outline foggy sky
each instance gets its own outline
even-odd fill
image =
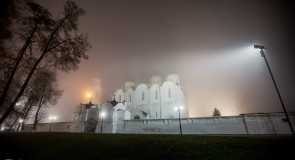
[[[161,73],[164,80],[169,72],[173,71],[180,75],[181,84],[187,97],[190,117],[196,117],[211,116],[214,108],[218,108],[222,115],[236,115],[244,113],[279,112],[283,111],[263,58],[259,55],[259,50],[253,50],[253,43],[266,46],[265,52],[276,80],[284,102],[288,111],[295,111],[295,96],[294,53],[292,47],[294,40],[294,5],[288,2],[261,0],[210,0],[174,1],[170,0],[164,1],[159,0],[133,1],[120,0],[116,1],[107,0],[103,1],[87,0],[81,0],[76,3],[85,9],[87,14],[80,18],[79,31],[88,34],[92,47],[88,53],[90,59],[81,63],[79,70],[75,72],[58,74],[58,82],[64,93],[58,104],[51,109],[49,115],[58,115],[58,121],[70,121],[75,108],[78,104],[90,102],[85,96],[86,92],[91,92],[95,95],[93,102],[100,104],[108,100],[112,100],[112,95],[116,89],[123,88],[125,81],[132,79],[138,84],[149,81],[150,76],[156,71]],[[39,3],[54,13],[62,10],[62,0],[48,1],[38,0]]]

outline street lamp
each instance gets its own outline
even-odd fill
[[[87,97],[90,98],[90,103],[92,98],[91,93],[90,92],[89,94],[88,92]]]
[[[294,136],[294,131],[291,123],[289,118],[284,104],[278,89],[277,85],[275,81],[269,65],[265,55],[263,49],[265,49],[265,47],[260,45],[254,45],[255,50],[256,49],[260,49],[261,56],[263,57],[265,61],[267,66],[273,82],[275,87],[281,103],[283,109],[288,123],[290,127],[292,133]]]
[[[103,120],[104,115],[105,117],[105,112],[102,112],[101,115],[102,121],[101,122],[101,126],[100,133],[102,133]]]
[[[183,107],[181,105],[180,107],[176,107],[174,108],[176,112],[176,110],[177,110],[179,114],[179,119],[180,129],[180,133],[182,136],[182,129],[180,117],[180,110],[183,110]]]
[[[49,118],[51,121],[51,123],[49,131],[50,133],[52,125],[53,124],[53,120],[57,119],[57,117],[55,116],[50,116]]]
[[[23,119],[19,119],[19,123],[20,123],[17,128],[17,131],[20,131],[22,127]]]

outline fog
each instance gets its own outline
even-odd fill
[[[160,72],[164,80],[169,72],[173,71],[180,75],[181,85],[186,93],[190,117],[198,117],[211,116],[214,108],[218,108],[222,115],[236,115],[244,113],[282,112],[282,108],[264,60],[257,49],[252,48],[255,43],[266,46],[265,52],[288,111],[295,111],[295,93],[294,56],[291,42],[294,42],[294,5],[288,2],[268,1],[237,1],[233,0],[219,1],[115,1],[96,1],[84,0],[75,2],[80,6],[86,9],[87,14],[80,18],[79,31],[88,34],[92,47],[88,53],[91,58],[81,62],[79,71],[58,74],[58,82],[64,93],[58,104],[49,111],[49,115],[58,115],[58,121],[70,121],[76,106],[82,103],[89,103],[86,92],[91,92],[93,96],[92,102],[99,104],[111,99],[115,89],[124,88],[125,81],[132,79],[137,83],[148,82],[151,75],[155,72]],[[62,4],[60,0],[50,1],[36,1],[54,13],[62,9]]]

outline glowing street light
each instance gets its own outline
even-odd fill
[[[17,128],[17,131],[20,131],[22,127],[23,121],[24,123],[23,119],[19,119],[19,123],[20,123]]]
[[[180,129],[180,133],[182,136],[182,129],[180,117],[180,110],[183,110],[183,106],[179,106],[181,107],[175,107],[174,110],[177,111],[178,111],[179,115],[179,119]]]
[[[101,115],[102,121],[101,122],[101,126],[100,133],[102,133],[103,120],[104,115],[105,117],[105,112],[102,112]]]
[[[288,123],[290,127],[292,133],[294,136],[294,131],[291,123],[289,118],[284,104],[278,89],[277,85],[275,81],[269,65],[265,55],[263,49],[265,49],[265,47],[260,45],[254,45],[255,50],[256,49],[260,49],[261,56],[263,57],[265,61],[267,66],[273,82],[275,87],[281,103],[283,109]]]
[[[53,124],[53,120],[57,119],[57,117],[55,116],[50,116],[49,118],[51,121],[51,123],[49,131],[50,133],[52,125]]]
[[[87,93],[87,97],[90,98],[90,103],[92,98],[92,97],[91,93]]]

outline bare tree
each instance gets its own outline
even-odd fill
[[[19,114],[22,109],[22,107],[18,105],[14,110],[7,118],[4,122],[4,126],[5,126],[7,132],[14,131],[15,131],[21,127],[21,123],[20,122],[21,118],[20,114]]]
[[[7,69],[5,73],[7,77],[6,76],[7,79],[4,87],[2,92],[3,92],[0,98],[0,107],[1,107],[7,95],[12,83],[15,78],[15,75],[20,67],[20,65],[28,48],[32,42],[33,42],[35,37],[37,38],[37,37],[36,33],[45,29],[53,22],[50,18],[51,14],[45,9],[39,5],[35,3],[27,2],[27,6],[30,8],[25,11],[29,11],[29,15],[25,15],[22,20],[21,18],[20,20],[24,27],[23,27],[16,28],[22,32],[17,33],[17,32],[14,33],[19,35],[18,38],[21,41],[18,43],[24,43],[20,49],[16,51],[11,51],[11,53],[10,53],[6,50],[4,53],[0,53],[2,58],[7,61],[3,61],[2,64],[7,65],[9,66],[3,69]],[[41,26],[46,26],[45,28]],[[20,24],[15,24],[18,25]]]
[[[21,48],[17,53],[17,57],[14,62],[13,68],[9,70],[6,82],[0,98],[0,109],[7,96],[7,94],[18,72],[21,68],[20,65],[22,64],[26,65],[24,74],[20,74],[20,82],[19,88],[12,100],[12,101],[4,112],[0,119],[0,125],[13,110],[16,103],[18,102],[25,92],[28,85],[32,77],[40,70],[47,68],[68,72],[72,70],[77,70],[81,59],[87,59],[88,57],[85,53],[90,47],[87,36],[83,34],[78,34],[78,17],[86,13],[85,11],[77,6],[74,2],[67,1],[64,7],[64,11],[62,12],[60,17],[53,19],[49,12],[41,6],[34,3],[27,3],[31,10],[30,14],[23,23],[22,31],[19,35],[20,39],[23,38],[24,45]]]
[[[56,80],[56,75],[54,72],[50,71],[41,71],[43,72],[39,72],[37,78],[34,79],[35,83],[35,88],[33,89],[37,92],[34,92],[38,95],[37,97],[38,99],[36,107],[36,111],[34,117],[34,121],[33,130],[35,130],[38,123],[44,119],[46,115],[46,110],[48,107],[56,104],[58,99],[61,97],[63,91],[58,88]]]

